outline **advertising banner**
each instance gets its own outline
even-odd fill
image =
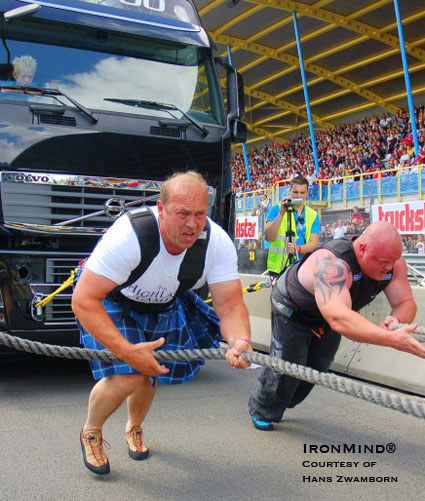
[[[258,240],[258,216],[236,216],[235,231],[235,239],[251,239]]]
[[[409,201],[411,202],[380,204],[372,205],[372,222],[383,221],[387,221],[393,224],[398,230],[400,234],[425,234],[425,203],[422,201]]]

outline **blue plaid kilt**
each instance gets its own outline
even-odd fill
[[[123,319],[121,313],[122,307],[108,299],[104,299],[103,304],[106,311],[122,335],[130,342],[134,344],[149,341],[154,341],[164,336],[166,341],[161,350],[169,350],[207,348],[217,348],[222,338],[219,329],[219,321],[214,311],[193,291],[186,291],[177,298],[173,306],[165,312],[159,313],[139,313],[130,311]],[[181,384],[190,381],[199,371],[204,361],[177,361],[173,362],[159,362],[170,369],[170,373],[156,377],[161,384]],[[118,359],[116,362],[90,361],[93,377],[97,380],[115,374],[131,374],[140,372]],[[80,342],[88,349],[107,349],[102,345],[77,322],[81,332]]]

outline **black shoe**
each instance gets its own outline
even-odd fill
[[[257,418],[254,416],[250,416],[252,417],[252,421],[255,428],[262,431],[272,431],[274,427],[273,426],[273,422],[262,419]]]
[[[103,449],[103,443],[104,443],[101,430],[95,429],[97,430],[89,430],[85,432],[81,429],[80,438],[80,442],[85,466],[91,471],[99,475],[110,474],[110,467],[108,459]]]

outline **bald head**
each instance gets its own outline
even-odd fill
[[[196,191],[205,191],[205,197],[207,197],[208,187],[204,178],[198,173],[194,171],[186,171],[188,172],[174,174],[163,183],[160,195],[160,199],[165,206],[167,204],[172,194],[180,194],[184,196],[189,192]]]
[[[400,258],[402,254],[402,243],[401,238],[397,230],[392,224],[383,221],[374,223],[367,227],[361,236],[355,240],[353,244],[357,260],[364,274],[374,279],[379,280],[387,273],[392,270],[395,264]]]
[[[380,221],[372,224],[366,228],[362,235],[358,238],[359,242],[367,245],[369,249],[380,254],[383,258],[387,255],[400,257],[402,252],[402,243],[401,238],[396,228],[389,222]]]

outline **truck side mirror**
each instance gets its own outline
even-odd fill
[[[226,58],[222,57],[214,57],[215,62],[226,69],[226,79],[227,101],[228,120],[230,125],[231,135],[231,141],[244,143],[247,139],[247,126],[242,121],[245,114],[244,84],[242,75],[236,71],[234,67],[229,64]]]
[[[241,120],[245,115],[244,85],[243,78],[241,74],[233,69],[227,72],[226,86],[227,90],[227,99],[228,111],[229,115],[236,118]]]
[[[226,69],[226,80],[227,100],[228,116],[230,121],[234,120],[235,118],[240,119],[244,118],[245,112],[244,89],[244,84],[242,75],[236,71],[234,67],[230,65],[226,58],[218,56],[214,58],[215,63]]]
[[[231,131],[231,138],[232,142],[236,142],[245,143],[247,140],[248,132],[247,125],[239,119],[235,119],[232,124]]]

